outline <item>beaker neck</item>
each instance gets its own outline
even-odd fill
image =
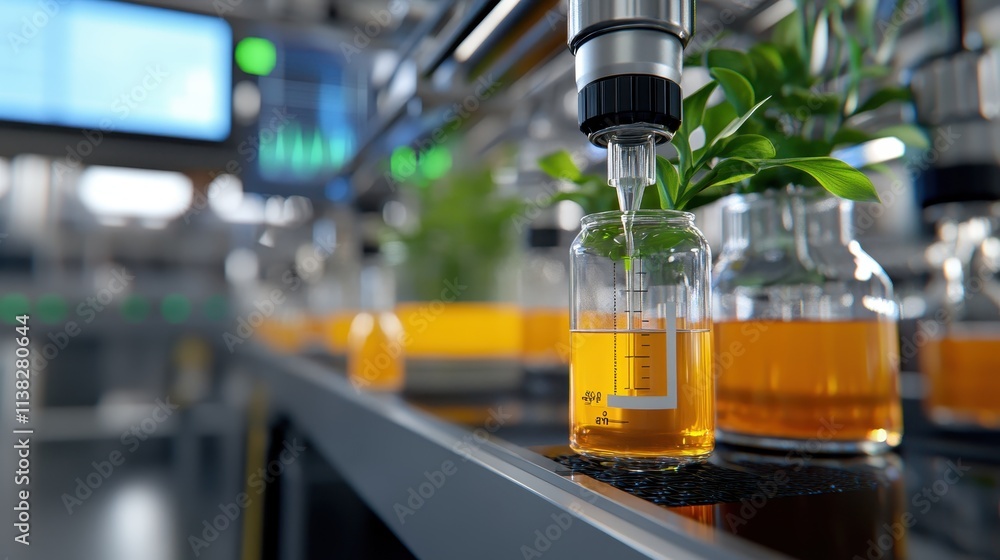
[[[384,264],[378,256],[367,256],[363,262],[361,272],[360,295],[360,305],[362,310],[369,311],[388,311],[393,309],[395,291],[393,270]]]
[[[794,247],[799,251],[809,251],[810,247],[841,245],[847,247],[855,238],[851,217],[852,203],[835,197],[817,189],[789,188],[782,191],[770,191],[745,195],[734,195],[723,207],[723,225],[724,251],[761,251],[780,248],[790,249]]]

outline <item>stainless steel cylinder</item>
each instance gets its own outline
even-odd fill
[[[669,138],[680,124],[680,86],[684,45],[690,40],[694,28],[695,8],[694,0],[570,0],[568,16],[568,45],[575,56],[576,84],[579,97],[579,120],[581,128],[596,145],[606,145],[608,130],[638,124],[659,131],[658,140]]]

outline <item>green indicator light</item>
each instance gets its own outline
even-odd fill
[[[61,321],[65,318],[67,311],[67,304],[65,300],[57,295],[52,294],[41,296],[36,303],[36,311],[43,322],[48,323],[56,323]]]
[[[297,130],[295,135],[291,159],[291,163],[292,171],[297,174],[305,175],[305,150],[303,140],[303,133]]]
[[[329,146],[331,161],[335,169],[339,169],[344,163],[346,159],[346,149],[344,141],[340,138],[336,136],[329,139]]]
[[[324,157],[323,148],[325,143],[320,133],[317,128],[314,132],[310,148],[310,165],[314,173],[322,169],[324,164]]]
[[[175,324],[180,323],[187,319],[191,312],[191,305],[188,299],[182,295],[178,294],[171,294],[163,298],[161,305],[161,313],[167,322]]]
[[[254,37],[248,37],[241,40],[237,45],[235,51],[235,59],[238,67],[247,74],[266,76],[275,68],[277,56],[274,43],[266,39]]]
[[[228,314],[228,301],[226,297],[221,295],[214,295],[205,300],[203,304],[203,313],[206,318],[213,321],[220,321],[225,319]]]
[[[17,316],[29,313],[30,305],[28,300],[24,295],[17,293],[10,293],[0,299],[0,318],[7,323],[17,323]]]
[[[398,181],[404,180],[412,176],[416,170],[416,154],[409,146],[403,146],[394,150],[390,158],[390,171],[393,178]]]
[[[440,146],[436,146],[431,148],[421,155],[420,160],[420,169],[422,175],[431,180],[438,179],[445,175],[451,168],[453,163],[451,154],[447,148]]]
[[[120,307],[120,312],[123,318],[129,322],[139,322],[145,319],[149,315],[150,307],[149,302],[143,297],[136,295],[130,295],[124,299]]]

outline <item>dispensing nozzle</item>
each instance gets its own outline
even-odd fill
[[[620,130],[609,135],[607,140],[608,154],[608,177],[609,185],[616,188],[621,211],[634,211],[639,209],[645,187],[654,183],[656,175],[655,162],[656,151],[655,144],[655,133],[647,129],[639,128],[633,130]]]

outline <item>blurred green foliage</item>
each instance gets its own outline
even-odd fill
[[[441,179],[404,182],[398,186],[418,216],[413,227],[389,229],[384,240],[403,253],[398,255],[400,292],[404,299],[429,301],[440,300],[447,282],[465,286],[459,292],[458,301],[493,301],[501,291],[502,271],[509,262],[518,240],[514,227],[516,217],[525,212],[525,202],[518,196],[501,193],[488,169],[452,171]]]

